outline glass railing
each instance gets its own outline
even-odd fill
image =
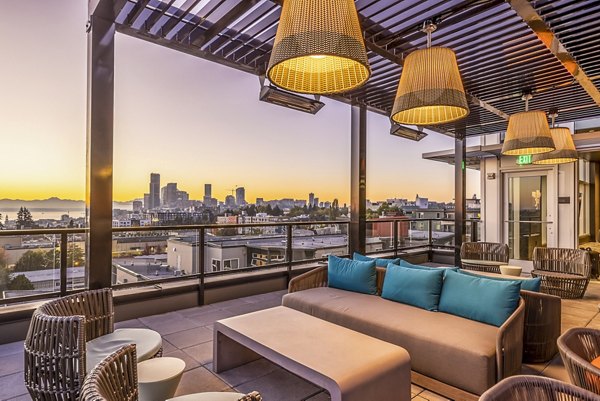
[[[349,254],[349,221],[326,221],[322,222],[284,222],[244,224],[204,225],[113,228],[112,245],[112,287],[123,288],[153,285],[180,280],[198,280],[202,284],[211,277],[239,273],[251,273],[278,269],[290,279],[294,268],[326,260],[328,255],[345,256]],[[0,231],[0,305],[65,295],[86,288],[86,251],[87,229],[63,229],[53,229]],[[366,254],[386,253],[396,255],[411,250],[439,248],[454,248],[454,221],[439,219],[412,219],[402,218],[368,220],[366,224]],[[467,241],[474,235],[479,241],[479,221],[467,221]]]

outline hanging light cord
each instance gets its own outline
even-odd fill
[[[529,111],[529,100],[533,97],[531,93],[524,93],[522,97],[522,98],[525,102],[525,110],[526,112]]]
[[[426,20],[423,24],[421,31],[427,34],[427,48],[431,47],[432,36],[432,32],[433,32],[437,29],[437,25],[431,20]]]
[[[549,115],[551,118],[551,128],[555,128],[555,120],[558,116],[558,109],[556,108],[551,108],[549,111]]]

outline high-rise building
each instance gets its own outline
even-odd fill
[[[132,204],[133,212],[141,212],[143,205],[142,201],[138,200],[134,200]]]
[[[150,197],[149,202],[149,208],[147,209],[152,209],[160,207],[161,203],[160,202],[160,174],[156,173],[151,173],[150,178],[149,193]]]
[[[309,193],[308,202],[308,206],[310,207],[314,206],[314,193]]]
[[[166,206],[171,207],[175,204],[178,198],[178,192],[177,183],[168,183],[165,187],[161,188],[162,205]]]
[[[204,197],[207,198],[211,198],[212,196],[212,184],[204,184]]]
[[[313,207],[319,207],[319,198],[317,197],[316,196],[313,200]]]
[[[239,206],[243,206],[246,204],[245,195],[245,188],[243,187],[238,187],[235,192],[236,200],[236,205]]]
[[[150,202],[150,194],[146,193],[144,195],[144,201],[143,206],[145,210],[149,210],[151,209]]]
[[[225,206],[228,207],[235,207],[235,197],[231,195],[227,195],[225,199]]]

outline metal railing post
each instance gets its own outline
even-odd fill
[[[199,241],[198,244],[198,258],[199,278],[200,282],[199,289],[199,305],[205,305],[205,243],[205,230],[203,227],[198,230]]]
[[[432,228],[433,220],[429,218],[428,223],[428,237],[429,241],[428,258],[430,262],[432,261],[433,257],[433,226]]]
[[[291,277],[291,273],[293,257],[293,238],[292,234],[293,230],[293,224],[288,224],[286,232],[286,251],[287,273],[287,283],[289,284]]]
[[[394,257],[396,258],[398,255],[398,224],[399,224],[398,220],[394,220],[396,221],[393,221],[393,241]]]
[[[67,255],[68,237],[67,233],[61,233],[60,236],[60,295],[65,297],[67,289]]]

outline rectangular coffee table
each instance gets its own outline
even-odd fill
[[[410,358],[406,350],[398,346],[382,341],[286,307],[281,306],[218,321],[214,325],[214,339],[213,370],[218,373],[263,357],[328,391],[332,401],[409,401],[411,396],[410,371]]]

